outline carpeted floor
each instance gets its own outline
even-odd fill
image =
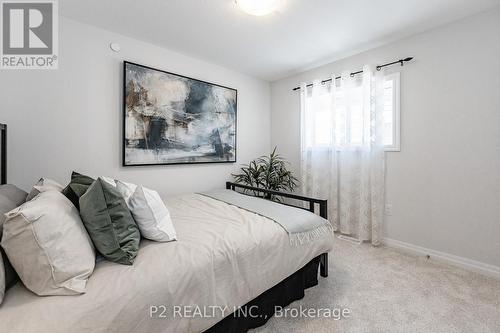
[[[252,331],[253,333],[276,332],[315,332],[441,332],[445,333],[458,332],[500,332],[500,280],[488,277],[421,257],[406,254],[385,247],[375,248],[366,244],[358,245],[337,239],[334,250],[329,256],[330,276],[326,279],[320,278],[319,285],[306,291],[306,297],[291,304],[288,308],[314,308],[349,309],[351,313],[350,317],[337,320],[332,317],[308,318],[297,318],[297,311],[286,318],[272,317],[266,325]]]

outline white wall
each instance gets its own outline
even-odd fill
[[[93,175],[106,175],[142,184],[158,190],[163,194],[201,191],[222,186],[239,165],[270,151],[270,90],[269,83],[233,71],[107,31],[61,18],[60,25],[60,61],[58,70],[0,71],[0,121],[8,124],[9,129],[8,180],[27,190],[40,176],[50,177],[67,184],[71,170],[75,170]],[[237,164],[216,164],[142,167],[121,167],[122,87],[122,60],[127,60],[191,77],[231,87],[238,89]],[[118,42],[123,50],[119,53],[113,53],[109,48],[109,42]]]
[[[343,70],[358,70],[365,63],[379,64],[412,55],[416,59],[403,68],[393,67],[393,71],[401,71],[401,134],[401,152],[387,153],[387,202],[393,203],[393,215],[386,217],[385,235],[389,238],[493,265],[500,266],[500,10],[495,10],[330,64],[272,83],[271,105],[272,109],[272,145],[277,145],[280,152],[290,160],[298,172],[300,139],[299,134],[299,94],[290,90],[300,83],[328,77]]]

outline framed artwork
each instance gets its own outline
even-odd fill
[[[219,85],[124,61],[124,79],[123,106],[124,112],[123,135],[123,166],[179,164],[214,163],[236,163],[237,90]]]

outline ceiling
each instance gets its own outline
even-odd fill
[[[387,43],[406,37],[491,8],[500,4],[499,0],[283,0],[284,4],[276,13],[262,17],[252,16],[238,10],[233,0],[59,0],[60,11],[63,16],[145,41],[191,56],[221,65],[247,74],[271,81]]]

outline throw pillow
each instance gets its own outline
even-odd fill
[[[87,230],[97,250],[108,260],[119,263],[128,265],[132,265],[138,252],[140,239],[140,234],[136,224],[130,213],[124,200],[117,189],[101,178],[97,178],[80,198],[80,214]]]

